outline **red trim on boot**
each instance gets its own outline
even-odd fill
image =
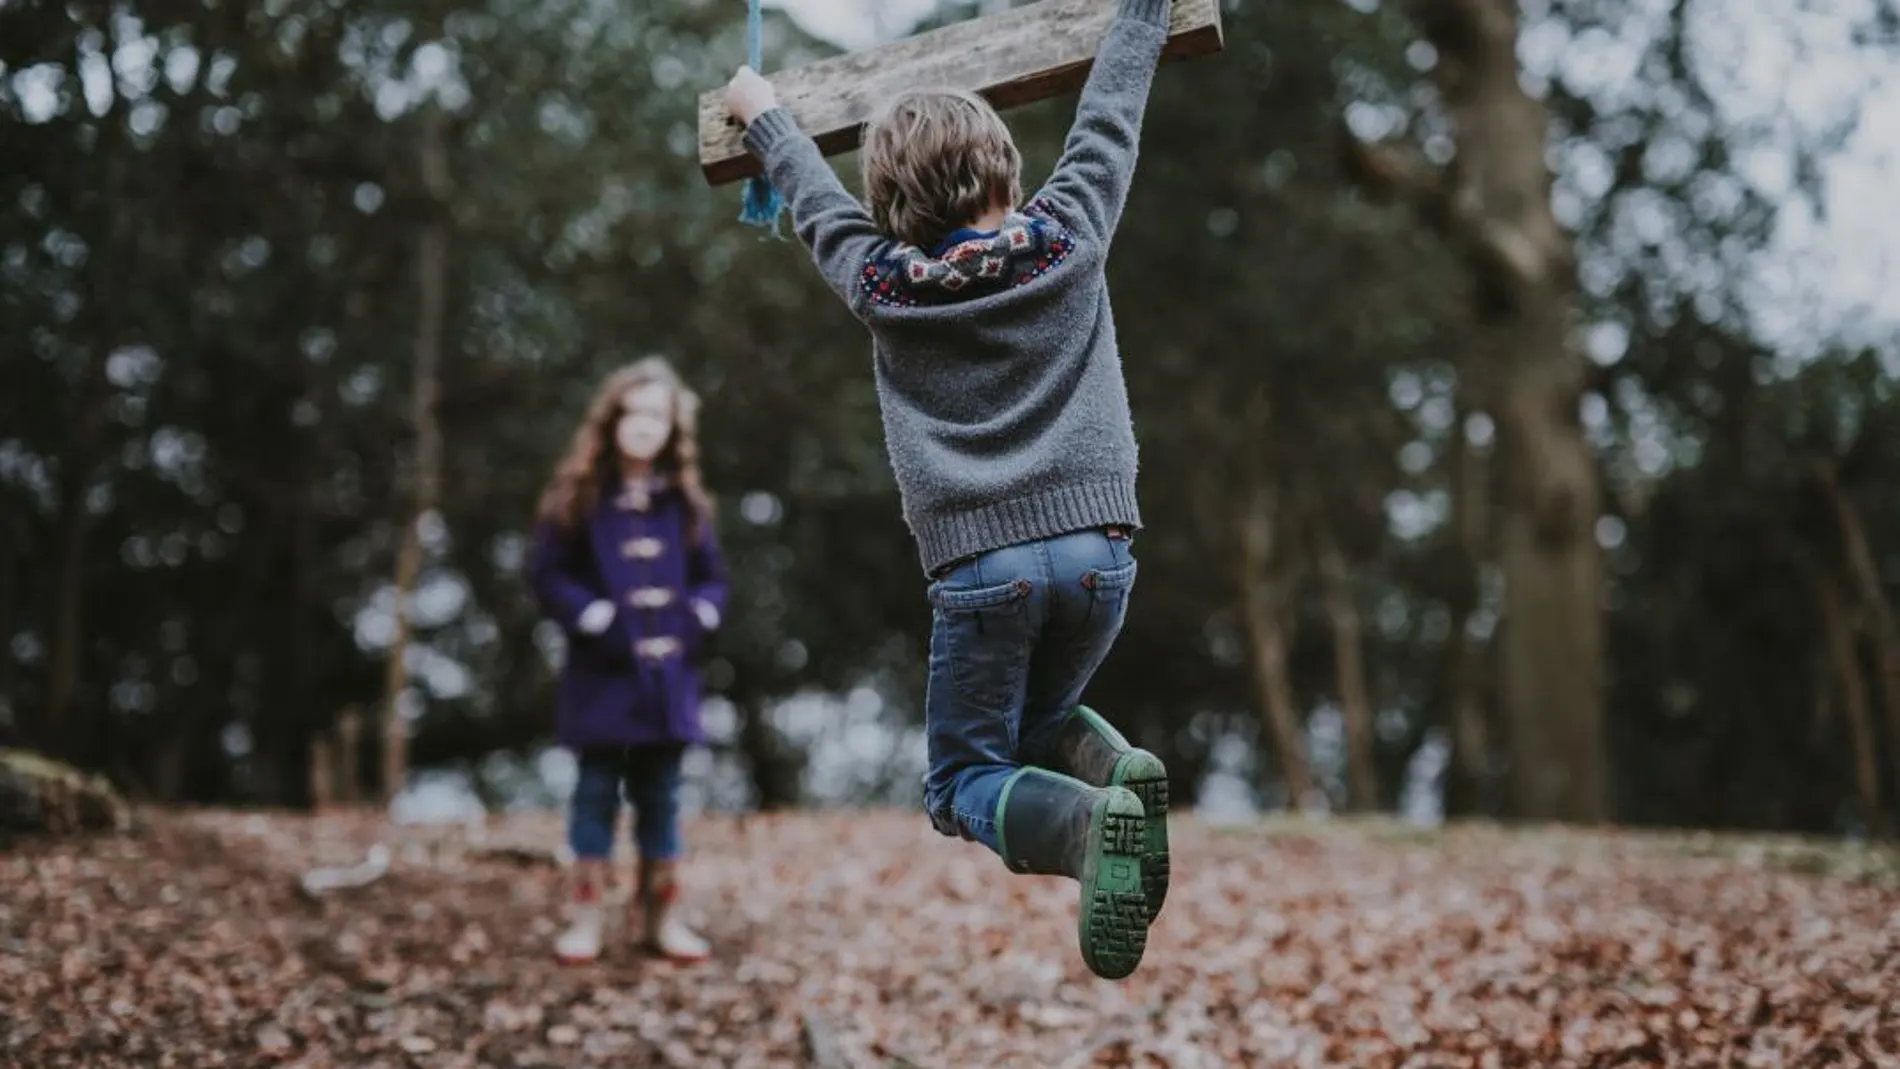
[[[643,949],[650,955],[662,961],[677,964],[693,964],[707,961],[711,956],[710,947],[705,953],[695,954],[667,953],[660,945],[658,937],[662,918],[676,906],[681,897],[680,882],[677,875],[678,861],[643,861],[640,872],[641,892],[639,896],[643,910]]]

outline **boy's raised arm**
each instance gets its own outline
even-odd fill
[[[1076,116],[1058,164],[1038,196],[1052,201],[1064,221],[1100,241],[1110,237],[1117,226],[1136,165],[1141,127],[1152,81],[1167,38],[1172,0],[1120,0],[1119,11],[1101,45],[1080,98]]]
[[[813,141],[798,128],[790,113],[778,106],[768,83],[744,67],[728,89],[728,109],[746,125],[745,146],[763,162],[767,176],[782,193],[792,216],[794,231],[810,249],[821,275],[854,311],[860,304],[863,266],[874,249],[890,240],[879,234],[868,211],[842,184]]]

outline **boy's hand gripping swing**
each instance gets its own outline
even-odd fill
[[[746,105],[768,98],[782,104],[827,156],[857,148],[865,126],[880,103],[918,85],[977,91],[998,109],[1009,109],[1076,91],[1085,82],[1105,31],[1116,12],[1116,0],[1045,0],[996,14],[956,23],[860,52],[844,54],[761,77],[759,0],[750,0],[750,65],[726,88],[701,95],[698,118],[700,164],[707,182],[715,187],[761,174],[760,162],[743,147],[744,126],[732,113],[746,114],[732,94],[742,91]],[[1208,55],[1224,48],[1219,0],[1174,0],[1163,60]]]

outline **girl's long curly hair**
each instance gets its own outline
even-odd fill
[[[673,434],[654,461],[655,473],[669,477],[684,495],[690,507],[689,537],[696,542],[712,520],[713,504],[702,477],[698,431],[699,398],[663,357],[641,359],[610,374],[602,381],[539,503],[538,517],[568,532],[580,526],[598,509],[604,488],[617,486],[621,475],[621,456],[615,439],[616,426],[623,413],[621,400],[630,390],[656,383],[669,387],[673,398]]]

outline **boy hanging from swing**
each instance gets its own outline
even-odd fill
[[[743,66],[726,89],[726,107],[746,127],[745,144],[786,199],[796,231],[825,279],[869,330],[888,451],[929,584],[933,621],[926,700],[926,809],[938,832],[981,842],[1017,873],[1071,876],[1082,885],[1077,937],[1085,964],[1102,978],[1123,979],[1136,969],[1169,879],[1166,770],[1154,755],[1134,747],[1079,699],[1121,630],[1137,568],[1129,547],[1141,524],[1136,495],[1137,449],[1105,277],[1109,249],[1133,174],[1146,99],[1167,35],[1171,0],[1123,0],[1094,61],[1060,160],[1048,182],[1022,207],[1019,151],[997,112],[972,92],[916,90],[892,100],[866,128],[862,161],[867,207],[851,195],[759,74]]]

